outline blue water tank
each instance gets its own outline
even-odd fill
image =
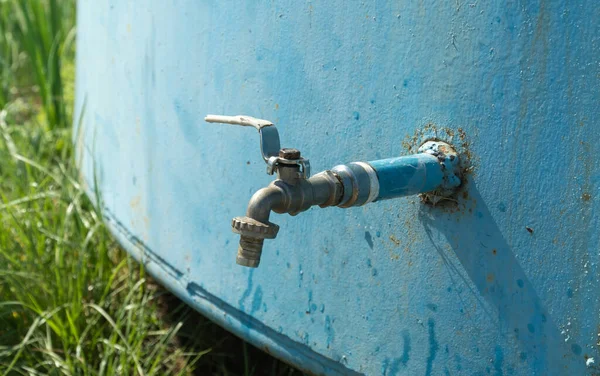
[[[545,0],[497,2],[465,1],[240,1],[82,0],[78,4],[76,113],[78,159],[90,196],[100,192],[106,222],[118,240],[160,282],[204,315],[266,351],[307,371],[327,375],[583,375],[600,373],[600,166],[600,2]],[[315,207],[296,216],[273,214],[270,219],[281,227],[276,239],[266,241],[258,269],[235,264],[239,236],[231,232],[231,219],[244,214],[251,196],[275,178],[266,174],[255,132],[239,127],[208,124],[202,119],[209,113],[256,116],[276,123],[282,146],[300,149],[315,173],[351,161],[369,161],[411,154],[426,139],[438,139],[454,145],[468,163],[460,193],[444,203],[414,195],[346,209]]]

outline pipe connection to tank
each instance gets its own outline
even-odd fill
[[[434,191],[437,197],[451,197],[461,185],[459,156],[452,146],[442,141],[427,141],[418,150],[417,154],[367,162],[355,162],[336,166],[310,177],[310,165],[308,160],[301,157],[301,152],[295,149],[280,148],[278,132],[271,122],[246,116],[222,116],[208,115],[205,120],[212,123],[224,123],[255,127],[260,133],[262,154],[267,166],[267,174],[277,173],[277,179],[264,188],[257,191],[250,200],[245,216],[232,219],[232,230],[241,236],[236,261],[240,265],[251,267],[258,267],[261,257],[265,239],[275,239],[279,230],[279,226],[269,221],[271,212],[282,214],[296,215],[317,205],[323,208],[331,206],[346,208],[365,205],[372,202]]]

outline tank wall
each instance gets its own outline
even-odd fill
[[[273,2],[195,1],[78,1],[77,102],[82,173],[91,190],[96,179],[110,222],[126,247],[142,261],[155,265],[154,274],[206,315],[244,317],[228,325],[239,334],[308,369],[333,374],[351,370],[369,375],[510,374],[585,374],[589,357],[600,363],[597,341],[600,322],[599,280],[600,170],[597,163],[600,113],[600,3],[594,0],[566,3],[562,1],[499,2],[381,1],[358,3],[336,0],[321,2],[277,1]],[[207,113],[246,114],[275,121],[285,147],[298,147],[317,172],[344,162],[394,157],[414,152],[414,146],[427,137],[441,137],[461,147],[474,163],[464,192],[454,210],[423,205],[417,197],[388,200],[353,209],[314,209],[295,217],[273,215],[272,221],[282,226],[277,239],[266,241],[260,268],[252,271],[235,265],[237,236],[230,231],[231,218],[243,214],[251,194],[271,181],[260,158],[257,136],[250,129],[206,124],[202,119]]]

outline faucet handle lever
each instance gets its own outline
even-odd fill
[[[260,147],[263,160],[269,165],[269,159],[278,156],[280,148],[280,141],[278,131],[274,124],[270,121],[243,115],[234,116],[212,115],[208,114],[205,118],[205,121],[211,123],[231,124],[243,126],[250,126],[255,128],[258,130],[260,137]]]
[[[259,130],[263,127],[268,126],[273,126],[273,123],[267,120],[252,117],[243,115],[234,116],[214,115],[209,114],[205,117],[205,121],[211,123],[231,124],[243,126],[251,126]]]

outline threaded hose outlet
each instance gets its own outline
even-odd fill
[[[243,266],[255,268],[259,266],[264,240],[265,239],[271,239],[275,238],[279,230],[279,226],[270,222],[264,223],[249,217],[237,217],[232,220],[232,231],[241,235],[237,254],[236,263]]]
[[[255,268],[259,266],[263,247],[264,239],[261,239],[244,236],[241,236],[240,239],[236,261],[238,265]]]

